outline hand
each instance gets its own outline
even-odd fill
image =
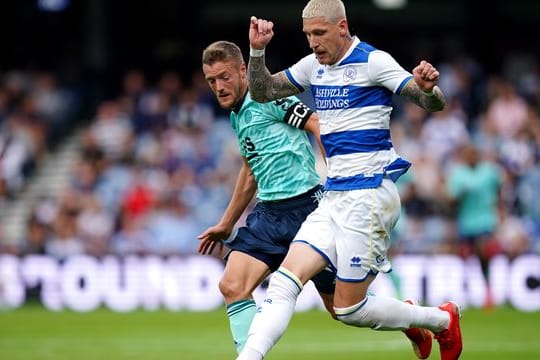
[[[251,48],[255,49],[260,50],[264,49],[274,35],[273,30],[274,25],[272,21],[262,19],[252,16],[250,20],[249,37],[250,44]]]
[[[202,254],[211,254],[218,245],[219,247],[219,252],[223,251],[223,244],[222,240],[227,239],[231,234],[232,230],[222,225],[217,225],[209,228],[197,237],[201,241],[198,248],[198,252]]]
[[[428,62],[424,60],[422,60],[419,65],[414,68],[413,71],[414,80],[421,90],[428,93],[432,91],[438,80],[440,74],[434,66]]]

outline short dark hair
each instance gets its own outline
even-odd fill
[[[202,55],[202,64],[208,65],[212,65],[216,62],[233,61],[239,64],[244,64],[244,59],[240,49],[235,43],[227,41],[217,41],[207,46]]]

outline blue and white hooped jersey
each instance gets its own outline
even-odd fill
[[[399,94],[407,82],[412,79],[412,75],[401,67],[388,53],[377,49],[355,37],[353,44],[343,58],[334,65],[321,65],[312,53],[285,71],[290,81],[302,91],[310,88],[320,120],[321,137],[327,156],[327,173],[326,190],[340,191],[378,187],[384,177],[389,177],[394,181],[407,171],[411,164],[400,157],[394,150],[390,135],[390,116],[392,109],[392,94]]]

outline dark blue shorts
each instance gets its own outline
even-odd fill
[[[324,188],[320,185],[301,195],[285,200],[259,202],[248,216],[246,222],[246,226],[239,228],[237,234],[232,240],[225,243],[231,250],[243,252],[265,263],[273,273],[280,266],[288,250],[291,243],[304,220],[318,205],[318,201]],[[313,280],[319,291],[326,293],[333,293],[335,277],[333,273],[323,274],[318,275]]]

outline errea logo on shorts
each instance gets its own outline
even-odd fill
[[[361,258],[358,256],[353,256],[350,260],[350,267],[361,267]]]

